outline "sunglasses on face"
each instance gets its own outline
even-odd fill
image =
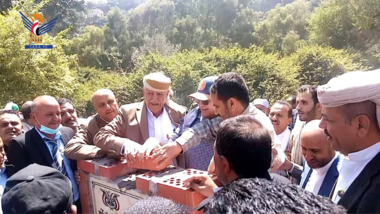
[[[203,101],[195,99],[194,100],[199,106],[200,102],[202,105],[208,105],[209,104],[209,100]]]

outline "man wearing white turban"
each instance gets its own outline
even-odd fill
[[[380,213],[380,70],[365,72],[350,72],[332,79],[325,85],[318,87],[318,98],[323,107],[322,110],[322,119],[320,123],[320,127],[325,130],[328,139],[332,144],[333,148],[344,155],[343,159],[338,167],[339,172],[339,176],[335,187],[332,191],[332,200],[336,203],[345,207],[349,213]]]

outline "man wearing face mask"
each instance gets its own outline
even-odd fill
[[[65,157],[63,153],[65,144],[73,137],[74,133],[73,129],[61,126],[61,114],[60,107],[56,99],[50,96],[44,95],[45,96],[40,96],[33,100],[33,103],[31,107],[31,118],[35,124],[34,128],[11,140],[7,153],[8,161],[15,166],[15,170],[16,172],[24,168],[29,165],[34,163],[54,168],[58,170],[63,174],[70,179],[71,183],[75,202],[78,202],[79,198],[79,191],[73,172],[76,168],[76,163]]]
[[[144,155],[148,154],[161,143],[166,143],[169,139],[174,130],[179,124],[182,117],[184,117],[186,109],[172,101],[166,103],[172,81],[162,73],[152,73],[147,75],[143,79],[143,85],[144,101],[137,103],[129,104],[121,106],[118,115],[110,122],[105,127],[101,128],[94,138],[94,144],[113,155],[117,155],[124,156],[128,161],[132,162],[138,159],[143,160]]]

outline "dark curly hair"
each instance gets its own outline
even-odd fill
[[[205,207],[204,213],[261,213],[265,214],[276,213],[316,213],[321,214],[342,213],[346,213],[346,210],[342,207],[333,203],[327,198],[309,192],[295,185],[269,181],[265,179],[253,178],[243,178],[234,181],[221,190],[214,194],[209,203]]]

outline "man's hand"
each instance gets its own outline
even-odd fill
[[[280,167],[281,166],[282,166],[285,161],[286,157],[285,153],[280,149],[282,148],[274,148],[272,149],[273,159],[271,167],[271,173],[275,173]]]
[[[206,175],[195,175],[189,178],[184,181],[184,186],[190,188],[191,188],[198,192],[204,196],[207,197],[211,196],[214,192],[214,188],[218,187],[214,182],[210,176]]]
[[[139,151],[141,147],[142,146],[135,146],[135,145],[132,147],[126,148],[126,146],[124,146],[124,158],[128,161],[126,162],[130,162],[132,163],[136,160],[136,156]]]
[[[273,154],[275,159],[274,160],[271,167],[271,171],[272,173],[272,169],[286,170],[289,171],[292,167],[293,164],[288,160],[284,152],[280,149],[274,149]]]
[[[140,162],[141,161],[144,162],[144,158],[151,155],[152,151],[155,149],[160,147],[160,143],[158,139],[153,137],[149,137],[151,138],[148,138],[141,148],[139,150],[136,156]]]
[[[76,171],[75,172],[75,180],[77,184],[80,184],[81,182],[80,173],[79,175],[79,170],[78,170]]]
[[[174,159],[175,158],[181,153],[182,149],[182,148],[178,143],[174,142],[170,142],[161,147],[157,148],[153,150],[153,154],[152,156],[154,160],[153,163],[158,163],[157,167],[155,168],[159,169],[162,169],[171,164],[173,158]]]

